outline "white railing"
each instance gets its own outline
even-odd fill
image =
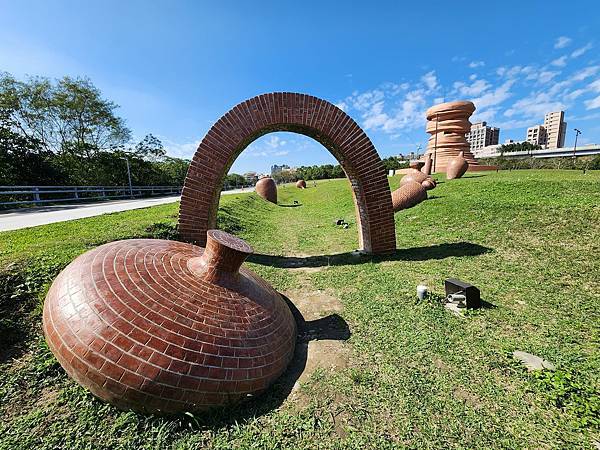
[[[121,198],[136,198],[153,196],[158,195],[170,195],[181,194],[181,187],[175,186],[62,186],[0,186],[0,206],[8,205],[29,204],[39,204],[72,201],[97,200]]]

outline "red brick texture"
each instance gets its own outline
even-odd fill
[[[293,355],[296,336],[296,325],[290,310],[278,293],[254,273],[240,266],[252,249],[244,242],[223,232],[211,229],[206,250],[187,243],[158,240],[128,240],[105,244],[78,257],[56,278],[48,294],[44,307],[43,326],[48,345],[68,374],[99,397],[121,408],[139,411],[168,413],[203,410],[211,407],[228,405],[264,390],[285,370]]]
[[[376,150],[368,137],[355,121],[334,105],[326,101],[309,95],[294,93],[269,93],[252,98],[235,106],[215,123],[201,142],[193,158],[183,189],[179,217],[179,231],[185,240],[205,246],[207,230],[216,227],[216,218],[223,178],[237,157],[252,141],[270,132],[281,131],[296,132],[314,138],[330,151],[341,164],[350,182],[356,207],[360,246],[362,250],[372,253],[386,253],[394,251],[396,247],[393,211],[390,191],[385,170]]]

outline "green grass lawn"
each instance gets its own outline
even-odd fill
[[[46,348],[41,332],[41,305],[50,281],[77,255],[104,242],[133,237],[177,238],[174,229],[178,205],[172,204],[0,234],[0,449],[91,448],[424,448],[591,448],[595,440],[599,441],[600,403],[600,173],[551,170],[468,174],[463,179],[441,182],[426,202],[395,215],[398,252],[386,257],[357,257],[350,254],[359,245],[352,199],[347,180],[324,181],[303,191],[289,185],[279,189],[279,205],[302,204],[297,207],[274,206],[251,194],[224,196],[219,213],[219,226],[248,240],[257,251],[248,265],[280,290],[325,291],[338,298],[345,307],[340,314],[352,332],[347,344],[351,353],[347,369],[316,371],[293,398],[286,398],[288,389],[280,382],[265,394],[231,411],[163,418],[120,411],[96,399],[69,379]],[[443,280],[448,277],[462,278],[478,286],[490,307],[455,317],[436,301],[443,293]],[[514,349],[533,353],[555,363],[557,371],[531,375],[510,357]],[[419,304],[414,291],[420,282],[432,287],[434,297]],[[348,230],[333,225],[338,217],[350,222]],[[306,265],[315,270],[295,270],[293,265]],[[392,188],[398,187],[399,177],[390,178]]]

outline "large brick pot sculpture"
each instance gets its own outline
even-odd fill
[[[240,266],[253,249],[243,241],[222,231],[212,230],[207,233],[208,240],[206,249],[174,241],[138,239],[112,242],[96,248],[76,258],[54,281],[44,304],[43,327],[49,347],[69,375],[97,396],[121,408],[145,412],[170,413],[201,410],[231,404],[264,390],[285,370],[293,355],[296,336],[296,325],[291,312],[280,295],[257,275]]]
[[[349,179],[356,207],[360,249],[366,252],[385,253],[394,251],[396,246],[391,195],[384,167],[371,141],[358,124],[343,111],[329,102],[309,95],[294,93],[271,93],[257,96],[235,106],[215,123],[201,142],[192,160],[183,190],[179,215],[179,231],[184,240],[205,245],[207,229],[215,228],[222,181],[236,158],[252,141],[270,132],[281,131],[296,132],[314,138],[330,151],[339,161]]]
[[[277,204],[277,187],[275,182],[272,178],[268,177],[262,177],[256,184],[255,188],[255,192],[262,198],[272,203]]]

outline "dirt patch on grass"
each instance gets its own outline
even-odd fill
[[[297,368],[299,374],[293,389],[293,393],[297,392],[301,384],[307,381],[316,370],[340,370],[348,367],[350,356],[350,348],[345,342],[351,335],[347,324],[339,314],[343,311],[343,306],[337,297],[326,291],[313,291],[291,290],[284,293],[302,317],[299,321],[299,337],[297,343],[297,352],[300,356],[297,362],[301,367]]]

